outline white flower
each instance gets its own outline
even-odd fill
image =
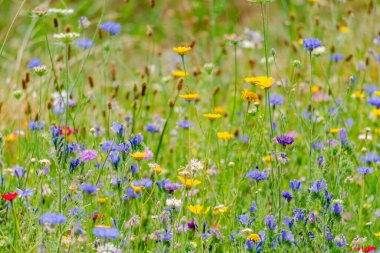
[[[33,73],[34,73],[39,76],[42,76],[47,73],[47,67],[44,65],[40,65],[42,66],[37,66],[32,68]]]
[[[111,243],[107,243],[104,245],[102,245],[98,247],[96,252],[99,253],[119,253],[119,252],[121,253],[121,250],[119,249]]]
[[[73,9],[63,9],[49,8],[48,11],[49,14],[67,15],[69,15],[75,12],[74,11]]]
[[[52,194],[52,190],[50,188],[48,184],[44,184],[42,187],[42,195],[44,196],[48,196]]]
[[[319,56],[325,53],[326,49],[324,46],[319,46],[321,47],[316,48],[312,51],[312,55],[315,56]]]
[[[47,166],[51,164],[50,160],[46,159],[43,159],[39,160],[39,163],[45,166]]]
[[[55,34],[53,35],[54,39],[55,39],[59,41],[65,43],[69,43],[73,41],[74,39],[79,38],[80,34],[75,32],[70,32],[72,33],[63,33]]]
[[[192,159],[188,165],[187,164],[187,169],[193,172],[198,172],[203,170],[204,166],[202,162],[196,159]]]
[[[179,209],[181,207],[182,203],[181,199],[180,199],[170,198],[172,199],[167,199],[166,201],[166,205],[171,208]]]

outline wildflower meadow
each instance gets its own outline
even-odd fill
[[[0,253],[15,252],[203,252],[380,252],[380,20],[380,2],[376,0],[115,0],[29,0],[0,0],[0,244]]]

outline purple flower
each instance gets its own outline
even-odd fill
[[[277,136],[276,139],[278,143],[284,147],[288,146],[289,145],[293,144],[294,140],[295,139],[291,136],[287,135],[280,135],[282,136]]]
[[[282,230],[281,233],[281,237],[283,241],[289,242],[293,243],[295,241],[294,236],[291,231]]]
[[[256,181],[262,181],[267,179],[268,177],[266,170],[261,171],[257,170],[253,170],[255,171],[250,171],[246,174],[246,178],[252,179]]]
[[[123,135],[124,129],[124,125],[120,124],[117,122],[113,122],[113,124],[111,128],[114,132],[121,136]]]
[[[96,159],[98,155],[98,152],[95,150],[85,150],[80,153],[80,161],[83,162],[91,161]]]
[[[285,225],[290,229],[293,227],[294,223],[294,218],[291,218],[287,216],[286,215],[283,221],[284,226]]]
[[[337,53],[333,54],[330,56],[330,61],[337,63],[338,62],[342,61],[344,58],[343,54]]]
[[[254,249],[255,243],[255,242],[250,240],[246,240],[246,244],[244,245],[246,245],[246,249],[249,251],[252,251]]]
[[[311,190],[315,193],[317,193],[322,190],[327,188],[327,185],[325,180],[321,181],[317,181],[313,183],[312,184]]]
[[[111,151],[108,157],[108,159],[113,165],[117,170],[118,166],[118,165],[120,161],[120,159],[119,155],[117,151]]]
[[[275,219],[273,215],[267,215],[265,219],[265,222],[269,229],[274,230],[272,229],[276,228],[277,224],[276,225]]]
[[[373,106],[377,108],[378,110],[380,107],[380,96],[376,96],[369,98],[367,101],[370,106]]]
[[[379,88],[375,85],[365,85],[364,88],[365,93],[369,94],[370,95],[371,95],[376,92]]]
[[[30,130],[35,131],[43,130],[45,127],[45,123],[43,122],[33,121],[29,121],[28,126]]]
[[[192,221],[188,222],[187,225],[188,229],[193,230],[195,230],[196,226],[195,222],[194,221],[193,219]]]
[[[359,173],[365,176],[368,174],[372,174],[373,172],[373,168],[364,166],[361,166],[357,168],[358,173]]]
[[[327,232],[326,233],[326,239],[329,241],[333,240],[333,236],[331,232],[329,231]]]
[[[322,141],[320,140],[317,141],[312,143],[312,148],[315,150],[319,150],[323,149],[324,145]]]
[[[322,44],[320,40],[315,38],[305,38],[307,39],[303,39],[303,45],[306,50],[311,51],[312,51],[317,48],[321,46]]]
[[[175,193],[173,192],[180,188],[181,185],[177,183],[169,183],[171,182],[167,183],[164,186],[165,190],[169,192],[170,194]]]
[[[20,197],[22,198],[26,198],[31,196],[34,195],[35,191],[35,189],[30,189],[26,188],[23,190],[17,188],[17,192]]]
[[[88,194],[93,194],[97,192],[98,188],[95,186],[88,184],[82,184],[80,187],[80,189]]]
[[[48,212],[48,213],[43,214],[40,218],[39,221],[40,224],[47,224],[53,226],[57,224],[63,224],[65,223],[67,219],[66,218],[63,214],[60,213],[56,214]]]
[[[14,174],[19,178],[23,178],[26,173],[26,171],[23,167],[16,165],[14,170]]]
[[[347,242],[345,237],[343,236],[336,236],[334,239],[334,243],[336,246],[341,248],[347,245]]]
[[[178,125],[179,125],[180,129],[181,128],[187,129],[194,126],[195,124],[193,122],[186,120],[181,120]]]
[[[291,193],[287,191],[283,191],[282,193],[282,197],[288,201],[289,203],[291,201],[293,197]]]
[[[296,208],[295,208],[293,212],[294,216],[294,219],[300,221],[300,220],[304,220],[305,216],[304,218],[304,211],[302,209]]]
[[[152,187],[152,183],[153,184],[151,179],[149,178],[144,178],[144,179],[137,181],[133,181],[133,185],[136,186],[142,186],[146,188],[148,188]]]
[[[340,215],[342,213],[343,209],[342,205],[341,205],[337,203],[335,203],[332,208],[333,208],[333,211],[335,215]]]
[[[362,163],[364,163],[369,165],[373,163],[376,163],[380,161],[380,159],[377,153],[373,152],[369,152],[371,153],[366,153],[365,155],[360,157],[361,164]]]
[[[92,47],[93,45],[93,43],[92,39],[88,38],[83,38],[85,39],[77,39],[77,41],[76,42],[78,47],[83,49],[87,49]]]
[[[118,23],[110,21],[111,22],[105,22],[101,24],[101,30],[106,31],[110,33],[110,35],[115,35],[119,34],[121,30],[121,26],[120,23]]]
[[[152,124],[148,124],[146,127],[146,131],[154,133],[159,133],[160,131],[160,129],[156,126]]]
[[[290,188],[294,191],[298,191],[302,186],[301,181],[295,179],[289,182],[290,186]]]
[[[238,217],[238,221],[242,224],[247,225],[249,221],[249,219],[247,215],[239,215]]]
[[[250,209],[250,213],[252,214],[253,213],[257,210],[257,206],[255,202],[256,201],[252,201]]]
[[[342,145],[347,146],[348,146],[347,135],[347,130],[345,128],[341,128],[339,132],[339,134]]]
[[[118,236],[119,238],[119,234],[120,234],[118,229],[113,227],[112,228],[100,227],[96,227],[93,229],[93,233],[96,237],[108,239],[113,239],[113,240],[117,239]]]
[[[81,163],[79,158],[70,158],[69,163],[69,171],[72,172],[73,172],[75,168],[77,168],[80,164]]]
[[[41,66],[42,65],[42,61],[38,58],[33,58],[29,61],[28,68],[32,69],[32,68]]]
[[[141,196],[141,192],[139,193],[134,193],[136,192],[132,189],[134,188],[128,187],[126,191],[126,195],[123,196],[123,200],[138,198]]]
[[[133,149],[140,145],[141,144],[143,140],[143,137],[140,133],[134,136],[134,137],[129,139],[129,141]]]
[[[270,103],[273,109],[274,108],[276,107],[274,106],[282,106],[283,104],[283,97],[282,95],[270,94]]]

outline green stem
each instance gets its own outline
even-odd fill
[[[311,114],[310,119],[311,125],[310,130],[309,149],[309,177],[311,181],[312,179],[312,145],[313,137],[314,119],[313,120],[314,112],[313,103],[312,84],[313,83],[312,76],[313,78],[312,69],[312,53],[311,50],[309,54],[310,62],[310,83],[309,87],[310,101],[310,107]]]
[[[233,107],[230,122],[230,127],[232,127],[233,122],[235,114],[236,103],[237,87],[237,74],[238,70],[237,59],[237,45],[238,44],[234,43],[234,96]]]

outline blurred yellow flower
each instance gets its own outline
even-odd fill
[[[18,140],[18,135],[17,135],[13,133],[5,137],[5,141],[7,142],[10,142]]]
[[[263,156],[262,161],[267,164],[268,163],[270,163],[271,159],[270,155],[268,155],[264,157]]]
[[[380,109],[373,109],[372,114],[373,117],[380,117]]]
[[[222,115],[218,114],[209,113],[207,114],[202,115],[212,121],[222,117]]]
[[[319,2],[319,0],[308,0],[308,2],[313,4]]]
[[[215,113],[220,114],[224,113],[224,108],[222,107],[215,107],[214,110]]]
[[[380,96],[380,91],[376,91],[375,90],[374,95],[379,96]]]
[[[359,91],[354,91],[351,96],[353,98],[359,99],[362,100],[365,98],[365,95],[364,91],[361,91],[357,90]]]
[[[194,179],[185,178],[181,176],[176,177],[184,184],[186,188],[190,188],[194,186],[198,185],[202,182],[201,181]]]
[[[211,207],[207,207],[206,210],[203,211],[203,208],[205,208],[201,205],[189,205],[188,208],[191,212],[192,213],[198,215],[207,214],[209,212],[210,208]]]
[[[234,136],[234,135],[228,132],[224,131],[225,132],[219,132],[217,133],[217,137],[222,140],[229,140],[235,137]]]
[[[244,79],[246,83],[247,82],[253,84],[260,87],[262,89],[270,88],[273,84],[274,83],[274,79],[271,77],[261,76],[257,76],[259,77],[247,77]]]
[[[177,47],[173,48],[173,51],[182,56],[186,54],[190,51],[191,51],[192,48],[188,46],[179,46],[181,47]]]
[[[189,75],[188,74],[188,73],[184,71],[180,70],[174,70],[176,71],[172,71],[172,76],[176,78],[181,78]]]
[[[344,25],[342,25],[339,27],[339,31],[342,33],[348,33],[350,31],[348,26]]]
[[[247,238],[248,240],[256,242],[260,242],[261,240],[260,236],[257,234],[250,234]]]
[[[380,232],[378,232],[376,233],[373,234],[377,237],[380,237]]]
[[[132,182],[131,184],[131,188],[135,191],[133,192],[138,193],[142,191],[145,187],[143,186],[135,186]]]
[[[98,198],[98,202],[101,204],[104,204],[107,200],[109,198],[105,197],[103,198]]]
[[[251,103],[259,102],[259,98],[257,94],[256,93],[251,91],[247,89],[244,89],[242,93],[241,98],[246,101],[253,102]]]
[[[185,99],[187,101],[191,101],[199,99],[200,96],[198,95],[200,94],[194,93],[190,94],[185,94],[179,95],[179,97]]]
[[[332,128],[334,129],[330,129],[330,133],[332,134],[336,134],[339,133],[340,129],[341,128]]]
[[[312,93],[317,93],[321,91],[321,87],[320,87],[316,85],[312,86]]]
[[[215,207],[214,206],[213,213],[214,215],[218,215],[217,214],[226,212],[228,210],[228,206],[227,208],[226,206],[222,204],[223,205],[219,205]]]
[[[147,153],[145,152],[136,152],[129,155],[131,156],[131,157],[138,161],[139,161],[143,159],[147,156]]]

